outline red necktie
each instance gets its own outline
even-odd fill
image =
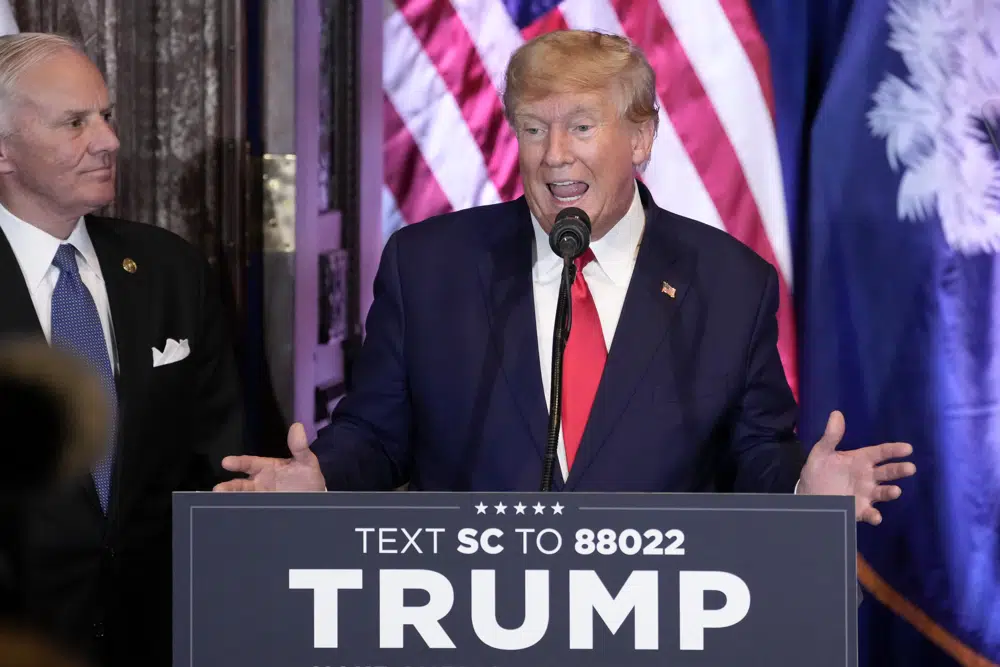
[[[571,468],[582,437],[604,368],[607,354],[607,349],[596,305],[582,272],[584,266],[595,258],[589,248],[583,255],[575,260],[577,271],[571,290],[572,321],[569,338],[564,351],[562,389],[562,423],[567,464],[567,468]]]

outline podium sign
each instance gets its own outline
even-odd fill
[[[743,665],[809,665],[813,667],[856,666],[855,529],[853,499],[770,495],[421,493],[398,492],[299,494],[174,494],[174,666],[321,667],[331,666],[438,667],[607,667]]]

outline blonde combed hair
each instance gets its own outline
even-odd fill
[[[602,92],[610,88],[615,92],[621,117],[637,124],[652,121],[654,134],[658,126],[658,107],[654,72],[642,51],[626,38],[598,31],[563,30],[547,33],[535,38],[518,48],[511,57],[506,71],[503,101],[506,118],[513,124],[519,104],[538,100],[552,94],[575,92]]]
[[[86,56],[81,44],[69,38],[55,34],[26,32],[0,36],[0,136],[7,136],[12,132],[11,121],[13,103],[17,98],[17,82],[24,72],[55,54],[64,50],[72,50]]]

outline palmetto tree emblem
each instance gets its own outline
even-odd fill
[[[905,80],[888,73],[873,95],[873,107],[866,116],[871,134],[886,140],[888,162],[893,170],[902,174],[897,197],[897,213],[900,220],[917,221],[939,218],[947,244],[956,251],[969,255],[1000,250],[1000,148],[996,145],[1000,136],[1000,0],[890,0],[887,21],[890,27],[889,47],[900,54],[909,72]]]

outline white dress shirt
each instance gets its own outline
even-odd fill
[[[93,297],[99,314],[112,367],[117,369],[117,364],[109,302],[106,288],[96,253],[86,228],[84,218],[80,219],[68,239],[64,241],[18,218],[0,204],[0,230],[5,235],[19,265],[45,338],[51,343],[51,298],[61,271],[52,262],[61,243],[71,243],[77,250],[76,257],[82,281]]]
[[[584,267],[582,273],[593,296],[599,316],[606,345],[609,351],[621,313],[631,278],[645,222],[645,217],[637,185],[632,203],[624,217],[601,238],[590,243],[595,259]],[[534,261],[532,276],[540,366],[547,410],[550,404],[552,347],[555,318],[563,262],[551,249],[548,236],[533,215],[532,220],[535,233]],[[560,429],[558,441],[558,458],[564,481],[569,476],[562,430]]]

